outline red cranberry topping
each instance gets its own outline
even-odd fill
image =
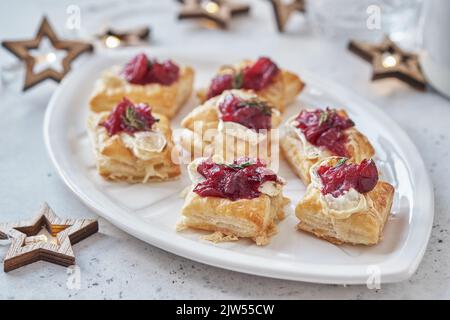
[[[209,99],[216,96],[221,94],[222,92],[226,90],[233,89],[234,87],[234,77],[236,77],[232,74],[220,74],[213,78],[207,93],[207,99]]]
[[[353,188],[360,193],[366,193],[372,190],[376,185],[378,181],[378,171],[374,161],[365,159],[359,164],[345,164],[346,158],[342,158],[336,166],[332,167],[325,165],[319,167],[317,172],[323,184],[321,192],[325,195],[330,194],[335,198],[343,194],[351,188]]]
[[[203,197],[215,197],[226,198],[234,201],[240,199],[251,199],[259,197],[261,193],[258,189],[264,182],[271,181],[277,181],[277,175],[269,169],[259,160],[251,160],[247,158],[241,158],[233,162],[233,164],[218,164],[209,159],[203,162],[197,167],[197,172],[207,179],[196,185],[193,191]]]
[[[238,123],[250,129],[257,131],[264,129],[271,129],[271,109],[266,102],[254,99],[252,100],[242,100],[229,93],[219,105],[219,109],[221,114],[221,119],[226,122],[233,122]]]
[[[143,85],[153,83],[158,83],[164,85],[170,85],[178,79],[179,75],[179,67],[170,60],[159,63],[156,59],[149,60],[145,54],[141,53],[134,57],[124,68],[122,72],[122,75],[129,83]]]
[[[313,111],[304,110],[299,114],[295,120],[298,122],[298,127],[306,137],[307,141],[316,146],[324,146],[334,154],[339,156],[348,157],[349,155],[345,145],[347,138],[344,130],[354,126],[354,122],[350,119],[339,115],[334,109],[327,108],[326,110],[317,109]]]
[[[131,134],[140,131],[151,131],[153,124],[160,120],[154,118],[151,112],[151,108],[146,104],[133,105],[131,101],[124,97],[122,101],[116,106],[105,121],[100,124],[105,127],[109,135],[111,136],[120,132],[125,132]]]
[[[143,81],[144,78],[147,73],[148,69],[148,59],[145,54],[141,53],[134,57],[130,62],[126,64],[122,72],[123,77],[129,82],[134,84],[138,84]]]
[[[223,91],[233,89],[246,89],[261,90],[271,83],[273,77],[277,75],[279,69],[276,64],[266,57],[261,57],[252,65],[245,68],[242,72],[222,74],[218,75],[212,79],[207,95],[208,99],[221,94]]]
[[[267,57],[260,57],[251,67],[246,67],[243,71],[243,88],[246,89],[260,90],[264,88],[271,83],[274,77],[278,74],[279,70],[277,65]]]

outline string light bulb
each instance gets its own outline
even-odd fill
[[[106,37],[104,41],[106,47],[109,48],[116,48],[120,46],[121,41],[118,37],[110,35]]]
[[[383,58],[382,63],[383,67],[387,68],[391,68],[397,65],[398,62],[395,56],[391,54],[387,54],[383,56]]]

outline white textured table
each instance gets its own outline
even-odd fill
[[[343,45],[315,37],[306,29],[295,28],[297,21],[293,21],[288,34],[280,35],[275,32],[269,5],[264,1],[253,1],[252,17],[235,19],[229,32],[203,30],[190,23],[178,23],[175,18],[177,5],[175,1],[153,1],[145,7],[154,35],[153,45],[175,51],[226,50],[240,53],[244,58],[266,53],[282,63],[296,58],[303,67],[345,85],[374,103],[393,117],[417,145],[425,161],[435,188],[435,219],[432,235],[424,258],[416,274],[408,281],[396,284],[382,285],[381,290],[370,290],[363,286],[318,285],[263,278],[219,269],[178,257],[142,242],[117,229],[105,220],[100,219],[100,232],[74,246],[78,264],[81,269],[81,290],[70,290],[66,287],[67,275],[65,269],[42,261],[7,274],[0,272],[0,298],[7,299],[38,298],[106,299],[123,298],[230,298],[241,299],[279,298],[298,299],[321,298],[327,299],[398,298],[450,298],[450,139],[450,102],[433,92],[420,93],[391,80],[374,83],[368,81],[371,72],[368,64],[346,51]],[[0,222],[28,218],[46,200],[60,216],[80,217],[96,216],[68,190],[55,172],[45,150],[42,134],[42,122],[47,103],[57,85],[47,82],[22,95],[9,89],[0,92],[0,196]],[[59,33],[63,32],[67,6],[77,1],[17,1],[10,3],[2,1],[0,5],[0,39],[28,38],[33,35],[41,16],[45,11]],[[6,64],[13,60],[10,54],[1,49],[0,64]],[[4,256],[7,246],[0,246],[0,256]],[[83,18],[85,7],[85,2],[80,2]]]

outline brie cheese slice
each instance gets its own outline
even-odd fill
[[[158,153],[162,152],[165,147],[167,143],[165,136],[161,132],[147,131],[137,132],[132,135],[125,133],[120,134],[121,138],[124,143],[133,153],[136,157],[143,160],[147,160],[151,159],[154,153]]]
[[[367,200],[365,195],[360,193],[353,188],[351,188],[338,197],[334,197],[330,194],[323,195],[321,191],[323,184],[320,177],[317,173],[318,168],[323,165],[327,165],[329,161],[337,157],[331,157],[312,166],[310,170],[311,182],[311,187],[318,189],[320,194],[319,199],[322,203],[324,209],[324,213],[331,215],[338,219],[344,219],[349,217],[354,213],[367,210],[368,206]]]

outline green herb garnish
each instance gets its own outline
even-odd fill
[[[319,122],[319,126],[326,122],[328,119],[329,113],[326,111],[321,111]]]
[[[252,100],[248,101],[242,101],[239,105],[239,107],[243,107],[247,106],[254,107],[258,108],[264,115],[270,116],[272,113],[272,109],[266,102],[258,100]]]
[[[335,168],[339,167],[346,163],[346,161],[349,159],[347,158],[341,158],[341,160],[340,158],[335,166]]]
[[[238,72],[238,73],[234,75],[233,82],[232,84],[234,89],[240,89],[242,87],[243,83],[243,74],[242,72]]]
[[[226,166],[233,169],[239,169],[237,170],[243,169],[247,167],[252,165],[254,163],[252,163],[248,161],[249,162],[245,162],[241,164],[223,164]]]
[[[152,129],[148,126],[148,123],[139,116],[134,108],[130,106],[128,106],[125,112],[122,116],[123,123],[128,127],[131,128],[135,129],[139,131],[144,130],[148,130]],[[154,119],[157,123],[160,119]]]

